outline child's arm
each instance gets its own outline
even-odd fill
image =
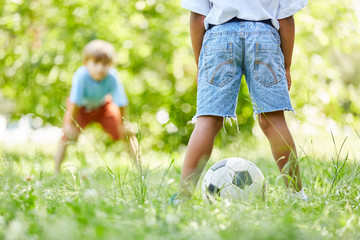
[[[190,12],[190,32],[192,44],[196,65],[198,66],[199,57],[202,45],[203,37],[206,31],[204,27],[204,20],[206,16],[194,12]]]
[[[76,124],[73,121],[74,118],[75,120],[79,112],[80,108],[79,106],[78,106],[74,103],[70,103],[68,109],[68,111],[70,119],[67,119],[69,122],[66,123],[71,123]]]
[[[295,37],[295,24],[293,16],[290,16],[290,17],[282,19],[279,20],[280,28],[279,32],[281,39],[281,47],[284,57],[285,61],[285,65],[286,75],[288,83],[288,88],[290,91],[291,83],[290,66],[291,66],[293,50]]]

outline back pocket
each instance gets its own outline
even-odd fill
[[[222,87],[229,83],[234,77],[234,66],[233,47],[233,43],[225,43],[206,45],[204,46],[205,62],[206,81],[211,84],[218,87]]]
[[[255,80],[259,82],[263,86],[268,88],[276,84],[280,81],[279,71],[280,67],[280,46],[276,44],[268,43],[256,43],[255,56]]]

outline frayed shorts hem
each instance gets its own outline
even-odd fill
[[[291,112],[295,115],[296,115],[296,111],[294,109],[290,108],[282,108],[273,110],[265,111],[254,111],[253,116],[254,120],[256,120],[259,115],[263,113],[268,113],[280,111],[286,111]]]
[[[199,117],[210,116],[223,117],[224,119],[224,121],[228,119],[231,119],[236,120],[237,118],[237,116],[235,115],[229,115],[213,114],[196,114],[192,119],[190,122],[190,123],[194,124],[198,121],[197,120]]]

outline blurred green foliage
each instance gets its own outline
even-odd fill
[[[16,114],[33,113],[46,121],[60,126],[64,110],[65,100],[69,94],[73,72],[81,65],[81,50],[86,43],[95,38],[103,39],[113,43],[117,51],[117,62],[116,67],[125,86],[130,102],[130,120],[139,123],[142,139],[155,148],[177,148],[179,144],[186,144],[191,132],[192,125],[186,124],[196,112],[196,97],[195,68],[189,36],[188,25],[189,13],[180,7],[180,1],[150,0],[143,1],[117,0],[102,1],[66,0],[2,0],[0,6],[0,88],[4,97],[16,100]],[[308,7],[296,15],[297,29],[296,45],[293,63],[293,86],[291,96],[300,118],[311,116],[309,110],[325,114],[339,121],[352,122],[360,115],[359,79],[360,45],[359,3],[350,0],[336,1],[312,0]],[[239,97],[237,113],[241,132],[250,132],[254,123],[247,88],[243,87]],[[227,134],[236,135],[236,129],[227,127]]]

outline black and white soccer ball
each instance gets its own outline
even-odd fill
[[[236,200],[249,200],[255,197],[260,197],[265,198],[266,189],[265,178],[261,171],[254,163],[242,158],[227,158],[215,163],[205,174],[202,184],[202,193],[203,199],[213,200],[217,197],[226,198]]]

